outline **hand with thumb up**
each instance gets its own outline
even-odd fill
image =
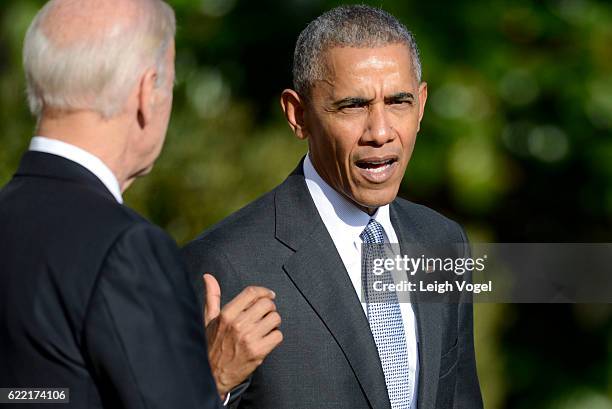
[[[210,274],[204,274],[205,298],[204,316],[207,336],[208,353],[211,369],[216,382],[218,391],[222,397],[246,379],[263,361],[266,356],[277,346],[282,342],[283,336],[279,329],[281,318],[276,309],[274,292],[263,287],[253,286],[246,287],[240,294],[221,308],[221,289],[216,279]]]

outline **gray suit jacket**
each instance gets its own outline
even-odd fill
[[[223,303],[230,301],[247,285],[260,285],[275,290],[277,307],[282,319],[283,343],[271,353],[253,375],[249,386],[235,405],[241,408],[282,409],[367,409],[390,409],[383,372],[372,335],[360,302],[344,266],[309,194],[301,165],[278,187],[208,230],[184,249],[188,269],[193,273],[198,294],[203,294],[201,273],[212,272],[221,284]],[[462,409],[483,408],[476,371],[473,343],[472,305],[468,303],[458,304],[420,303],[414,305],[419,337],[419,366],[418,409]],[[438,245],[467,242],[459,225],[429,209],[397,198],[390,207],[391,220],[401,243],[417,243]]]

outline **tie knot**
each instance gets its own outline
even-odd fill
[[[384,230],[381,224],[374,219],[370,219],[367,225],[360,235],[360,237],[364,243],[369,244],[380,244],[384,243]]]

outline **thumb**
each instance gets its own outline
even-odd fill
[[[221,303],[221,290],[218,282],[211,274],[207,273],[203,275],[204,286],[205,288],[205,305],[204,312],[205,326],[206,326],[219,315],[220,311]]]

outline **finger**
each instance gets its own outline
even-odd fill
[[[273,350],[283,341],[283,335],[281,331],[277,329],[271,332],[266,336],[262,339],[260,349],[261,347],[261,353],[264,358]]]
[[[253,304],[245,310],[240,313],[236,318],[236,321],[241,323],[244,328],[250,327],[257,324],[269,313],[276,311],[276,306],[274,302],[270,299],[264,297],[259,299]]]
[[[258,338],[262,338],[262,339],[273,331],[279,328],[281,324],[282,320],[280,315],[277,311],[272,311],[265,316],[262,320],[255,324],[253,331],[253,335]]]
[[[221,290],[218,281],[210,274],[207,273],[203,275],[203,279],[205,288],[205,308],[204,312],[205,322],[205,326],[208,326],[209,323],[219,315],[221,308]]]
[[[255,286],[250,286],[245,288],[242,292],[228,303],[223,309],[228,318],[232,319],[236,317],[256,302],[258,299],[262,298],[275,299],[275,293],[267,288]]]

